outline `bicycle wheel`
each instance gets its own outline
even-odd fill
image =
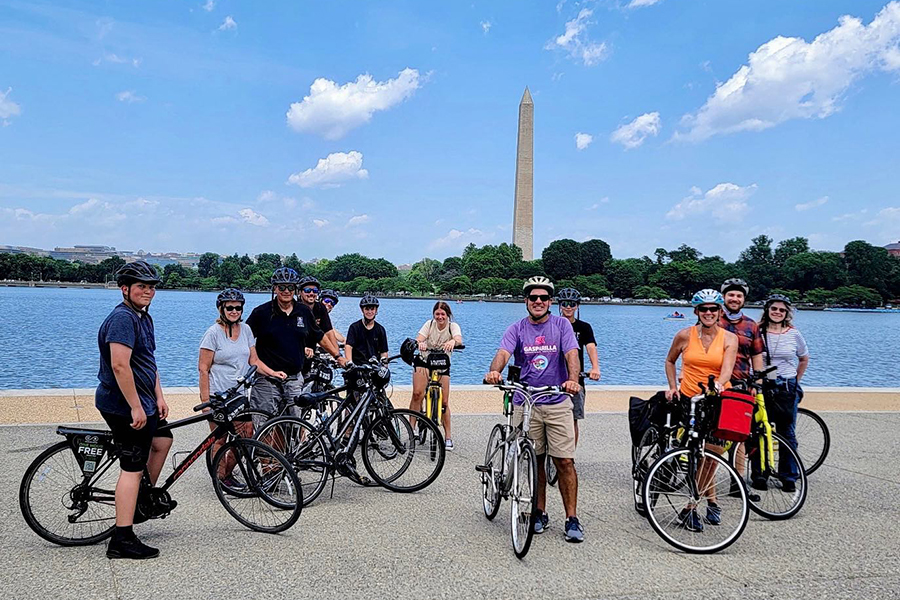
[[[443,468],[446,451],[441,433],[434,424],[420,413],[406,409],[396,409],[375,419],[366,430],[362,439],[363,451],[363,462],[372,479],[387,489],[396,492],[414,492],[425,488],[437,478]],[[421,451],[431,447],[432,441],[436,441],[436,453],[435,460],[431,460]],[[420,436],[415,435],[409,419],[415,419],[420,432]],[[424,444],[419,438],[424,432]]]
[[[701,456],[699,451],[685,448],[672,450],[659,457],[649,469],[643,491],[643,500],[651,526],[667,543],[683,551],[693,553],[714,553],[727,548],[741,535],[748,521],[749,512],[746,491],[734,469],[719,455],[708,451]],[[728,495],[733,483],[738,492],[736,497]],[[709,510],[717,505],[719,511]],[[704,500],[707,506],[701,507]]]
[[[526,439],[521,442],[513,467],[516,471],[515,475],[516,479],[510,498],[511,510],[511,536],[514,552],[517,558],[522,559],[528,552],[534,535],[533,518],[535,509],[537,485],[537,459],[531,442]]]
[[[117,457],[104,459],[93,474],[85,476],[69,443],[62,441],[43,451],[31,464],[26,471],[21,482],[19,493],[20,508],[27,523],[37,534],[46,540],[62,546],[73,546],[94,544],[107,538],[112,534],[115,523],[115,510],[114,497],[118,474],[118,469],[113,468]]]
[[[240,417],[247,420],[234,421],[235,433],[229,433],[221,440],[211,446],[206,452],[206,462],[208,471],[213,477],[212,462],[213,458],[220,448],[226,443],[237,437],[254,437],[256,431],[267,421],[274,416],[266,411],[251,409]]]
[[[272,447],[287,458],[297,475],[302,491],[304,505],[308,505],[318,497],[325,487],[332,468],[331,456],[320,434],[313,429],[311,425],[295,417],[289,416],[281,416],[270,420],[257,432],[256,439]]]
[[[830,432],[823,418],[815,412],[805,408],[798,408],[795,429],[795,434],[798,446],[797,451],[803,464],[807,476],[816,471],[824,462],[830,449]]]
[[[234,464],[231,476],[236,483],[226,487],[219,478],[212,478],[217,496],[224,507],[238,522],[255,531],[270,533],[279,533],[291,527],[299,518],[303,504],[301,485],[291,465],[283,455],[259,441],[246,438],[236,438],[222,447],[213,459],[214,473],[226,461]],[[234,487],[242,486],[242,493],[236,494]]]
[[[441,433],[442,437],[444,433],[442,426],[441,413],[441,389],[437,386],[429,385],[426,402],[428,403],[430,420]],[[429,456],[431,460],[436,460],[437,454],[437,448],[438,438],[432,437],[428,440],[429,448]]]
[[[501,487],[505,463],[506,447],[505,442],[507,437],[505,425],[496,424],[490,434],[485,455],[484,465],[490,467],[490,472],[481,472],[483,508],[484,513],[488,520],[493,520],[499,511],[501,499]]]
[[[756,513],[771,520],[784,520],[792,517],[801,509],[807,497],[808,488],[806,475],[801,458],[780,434],[773,432],[773,441],[774,469],[767,468],[758,475],[752,472],[753,465],[760,465],[760,443],[746,443],[747,461],[742,475],[750,494],[750,508]],[[794,492],[784,492],[785,478],[779,476],[778,470],[780,465],[788,472],[793,470],[796,478]],[[800,466],[795,469],[790,468],[791,462]],[[753,500],[754,495],[759,497],[759,500]]]
[[[632,446],[633,483],[634,509],[640,514],[646,517],[646,511],[643,501],[643,487],[650,467],[660,455],[660,447],[659,432],[654,426],[643,433],[638,446]]]
[[[556,466],[549,454],[547,454],[545,464],[545,471],[547,483],[551,486],[555,486],[558,481],[559,476],[557,471]]]

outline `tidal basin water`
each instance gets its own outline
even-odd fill
[[[121,299],[119,290],[0,287],[0,389],[96,387],[98,366],[97,331],[104,318]],[[812,353],[805,384],[812,386],[900,387],[900,314],[798,311],[794,323],[806,337]],[[675,332],[693,321],[664,321],[671,307],[589,305],[581,307],[581,318],[592,324],[598,341],[603,385],[665,385],[663,361]],[[215,293],[160,290],[151,305],[157,336],[157,359],[163,386],[197,386],[198,345],[203,333],[216,318]],[[450,305],[462,329],[467,349],[453,355],[452,380],[457,383],[480,384],[507,325],[526,315],[523,303],[468,302]],[[433,300],[382,299],[378,319],[387,329],[391,353],[396,353],[403,338],[413,337],[432,311]],[[331,315],[337,329],[345,334],[348,326],[360,317],[357,298],[343,298]],[[398,361],[392,368],[394,384],[409,384],[411,369]],[[254,307],[270,299],[268,294],[248,294],[246,316]],[[751,317],[758,318],[760,310],[747,310]]]

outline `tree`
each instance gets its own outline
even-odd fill
[[[729,273],[733,272],[734,268],[729,266],[720,256],[710,256],[701,258],[698,262],[698,266],[700,271],[698,289],[705,288],[719,289],[722,283],[729,277]]]
[[[351,281],[358,277],[366,277],[372,279],[398,277],[398,272],[395,266],[384,258],[372,259],[357,253],[352,253],[339,256],[325,264],[319,270],[319,278],[334,281]]]
[[[264,276],[261,272],[257,272],[249,278],[247,288],[249,290],[266,290],[270,288],[269,278]]]
[[[581,274],[581,250],[579,242],[569,239],[562,239],[551,242],[542,252],[542,261],[544,269],[550,277],[557,280],[576,276]]]
[[[296,253],[292,253],[292,254],[284,259],[283,264],[285,266],[293,269],[302,276],[305,274],[304,265],[301,260],[297,257]]]
[[[240,265],[239,259],[235,256],[224,259],[217,269],[217,279],[221,287],[233,286],[237,280],[242,278],[243,274]]]
[[[808,302],[812,304],[821,306],[831,304],[834,302],[834,292],[830,290],[826,290],[821,288],[817,288],[807,292],[804,297],[806,302]]]
[[[772,239],[765,235],[760,235],[753,239],[750,247],[741,252],[739,259],[735,265],[739,275],[747,281],[750,287],[750,297],[758,299],[765,298],[769,289],[773,287],[775,283],[776,268],[772,248]]]
[[[774,252],[774,261],[776,266],[780,268],[783,267],[786,261],[793,256],[810,251],[808,239],[803,237],[795,237],[780,241]]]
[[[854,284],[849,286],[842,286],[833,291],[833,301],[837,304],[854,307],[876,307],[882,305],[882,296],[874,289]]]
[[[220,260],[219,255],[211,252],[206,252],[199,257],[198,268],[199,274],[203,279],[214,275],[218,267]]]
[[[817,288],[832,290],[847,283],[847,272],[845,264],[840,254],[832,252],[803,252],[788,257],[783,264],[781,272],[783,284],[788,287],[804,292]]]
[[[623,259],[612,259],[607,262],[605,271],[609,284],[611,290],[616,297],[624,298],[632,296],[632,293],[635,288],[644,284],[646,273],[649,267],[643,260],[634,258]]]
[[[529,261],[522,261],[517,264],[515,268],[515,276],[518,278],[525,279],[536,276],[545,276],[546,274],[543,267],[543,263],[541,259],[536,259]]]
[[[669,259],[673,262],[697,262],[702,255],[698,250],[683,243],[677,250],[669,251],[668,254]]]
[[[277,254],[267,253],[261,253],[256,256],[256,265],[258,266],[258,270],[262,272],[266,272],[270,273],[283,265],[281,256]],[[293,258],[297,258],[295,254]]]
[[[674,260],[659,267],[657,272],[647,277],[647,283],[651,286],[656,286],[664,289],[669,297],[682,299],[691,297],[697,290],[701,289],[702,279],[699,263],[695,260]]]
[[[472,293],[472,283],[470,278],[464,275],[459,275],[442,284],[442,292],[453,294],[468,294]]]
[[[463,252],[462,261],[462,272],[473,281],[484,278],[495,277],[506,279],[516,275],[517,267],[521,260],[521,249],[513,245],[503,243],[497,246],[487,245],[479,248],[470,243]]]
[[[608,282],[602,274],[594,274],[589,276],[581,275],[573,278],[572,282],[574,287],[580,292],[582,296],[594,297],[609,296]]]
[[[105,282],[106,280],[115,281],[115,274],[120,268],[126,264],[125,260],[117,256],[104,259],[98,266],[102,278],[97,281]]]
[[[501,278],[493,277],[481,279],[475,282],[474,289],[476,293],[484,293],[490,295],[498,295],[504,293],[506,286],[506,280]]]
[[[598,239],[592,239],[581,243],[580,247],[581,265],[580,273],[584,275],[602,274],[604,271],[605,263],[612,258],[612,254],[609,244],[602,240]]]
[[[424,278],[427,282],[437,282],[441,273],[442,265],[440,261],[429,258],[423,258],[423,259],[413,264],[410,271],[410,274],[417,274]]]
[[[884,298],[889,297],[887,278],[890,272],[891,264],[888,259],[889,255],[884,248],[874,246],[864,241],[851,241],[844,247],[844,259],[847,267],[848,279],[851,284],[873,288]]]
[[[638,286],[634,291],[634,297],[641,299],[662,300],[670,297],[668,293],[660,287],[654,286],[648,286]]]

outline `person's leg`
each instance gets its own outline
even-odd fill
[[[418,412],[423,412],[423,402],[427,380],[427,370],[421,367],[415,367],[413,374],[413,388],[409,409]],[[415,427],[415,420],[413,417],[410,421],[412,427]]]
[[[577,476],[574,463],[576,445],[575,440],[575,422],[573,418],[573,402],[568,399],[561,403],[544,407],[546,432],[548,451],[556,466],[559,477],[559,488],[562,498],[567,518],[577,517],[577,491],[578,487]]]
[[[115,490],[116,527],[131,527],[133,524],[136,505],[142,475],[142,471],[127,471],[123,469],[120,473]]]
[[[442,376],[441,381],[443,409],[442,422],[444,429],[446,441],[452,441],[451,426],[451,419],[449,402],[450,384],[450,380],[449,376]]]
[[[780,400],[776,430],[785,437],[788,443],[795,451],[798,447],[798,442],[796,438],[796,422],[799,397],[796,387],[796,380],[790,380],[788,384],[788,395]],[[788,452],[779,453],[778,475],[783,482],[796,482],[799,476],[799,467]]]
[[[157,436],[153,437],[151,444],[149,457],[147,463],[147,467],[151,482],[155,487],[173,442],[171,435],[165,436]]]

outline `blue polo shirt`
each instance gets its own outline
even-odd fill
[[[123,302],[114,308],[101,325],[98,335],[98,343],[100,354],[99,384],[95,394],[95,404],[97,409],[103,412],[126,416],[131,416],[131,409],[119,388],[111,364],[110,343],[120,343],[132,349],[130,363],[137,392],[145,412],[149,416],[157,413],[157,402],[155,392],[157,369],[154,353],[156,348],[153,321],[148,312],[138,312],[130,308]]]

